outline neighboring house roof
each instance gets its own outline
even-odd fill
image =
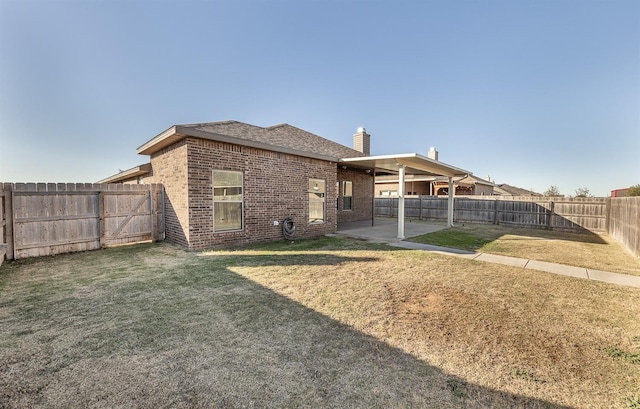
[[[475,184],[491,186],[494,188],[495,184],[491,182],[473,175],[468,175],[463,178],[458,180],[454,180],[455,184],[466,185],[475,185]],[[435,182],[440,183],[448,183],[448,179],[441,177],[437,177]]]
[[[436,176],[412,175],[406,175],[405,182],[425,182],[448,183],[448,177]],[[457,184],[464,184],[469,185],[474,184],[478,184],[490,186],[495,186],[495,184],[486,180],[477,177],[473,175],[469,175],[453,181]],[[399,179],[397,175],[384,175],[376,177],[375,183],[379,184],[388,183],[398,183]]]
[[[495,193],[504,195],[523,196],[542,196],[541,194],[525,189],[520,188],[506,184],[497,184],[496,187],[496,191]]]
[[[96,183],[102,184],[107,183],[116,183],[128,180],[131,180],[140,176],[148,175],[152,169],[150,163],[146,163],[120,172],[107,178],[101,180]]]
[[[138,148],[136,153],[150,155],[187,137],[192,137],[247,146],[325,160],[336,161],[341,158],[367,156],[363,153],[288,124],[274,125],[266,128],[231,120],[227,121],[195,124],[175,125],[155,137]]]

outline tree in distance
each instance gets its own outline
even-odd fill
[[[585,187],[581,188],[576,189],[575,194],[576,197],[590,197],[591,195],[589,189]]]
[[[543,194],[548,197],[561,196],[563,196],[556,185],[551,185]]]
[[[627,190],[627,196],[640,196],[640,184],[637,184],[632,186]]]

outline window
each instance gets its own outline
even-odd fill
[[[353,190],[352,181],[342,181],[343,210],[352,210],[353,208]]]
[[[318,179],[309,179],[309,187],[308,191],[309,197],[309,224],[319,224],[324,223],[325,215],[325,181]]]
[[[243,226],[243,172],[223,171],[213,170],[213,193],[214,211],[213,209],[214,232],[236,230],[241,230]]]

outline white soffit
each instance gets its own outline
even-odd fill
[[[392,173],[398,173],[400,166],[404,165],[406,174],[427,175],[454,177],[466,176],[472,174],[470,172],[427,157],[416,153],[388,155],[348,158],[341,159],[342,163],[365,168],[371,168]]]

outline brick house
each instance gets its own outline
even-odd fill
[[[287,124],[261,127],[236,121],[226,121],[196,124],[174,125],[139,147],[136,153],[150,156],[150,162],[118,173],[98,183],[158,183],[164,185],[165,239],[192,249],[226,247],[280,239],[284,236],[283,221],[291,217],[295,225],[295,238],[308,238],[335,232],[339,223],[370,221],[373,225],[375,185],[375,176],[398,175],[398,239],[404,239],[404,182],[407,177],[444,177],[448,182],[448,225],[453,226],[453,210],[454,180],[471,175],[468,171],[440,162],[430,152],[428,157],[413,153],[392,155],[370,156],[370,136],[363,127],[353,135],[355,150]]]
[[[156,136],[138,148],[137,153],[150,156],[150,162],[103,179],[100,183],[162,183],[165,190],[165,229],[166,240],[194,249],[240,245],[256,242],[276,240],[283,238],[282,222],[286,218],[293,218],[295,225],[294,238],[307,238],[335,232],[338,223],[367,220],[373,220],[374,168],[342,163],[341,158],[368,157],[369,136],[362,127],[354,136],[355,145],[364,151],[355,150],[287,124],[278,125],[265,128],[235,121],[198,124],[175,125]]]

